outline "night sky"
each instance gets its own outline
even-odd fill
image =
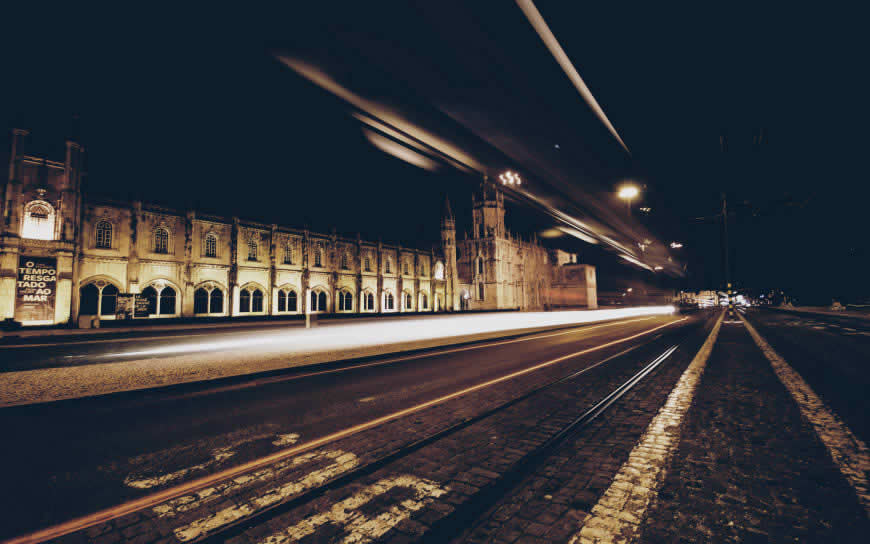
[[[470,219],[470,193],[480,179],[448,168],[429,173],[373,149],[342,103],[281,65],[272,54],[276,49],[302,51],[346,65],[354,83],[367,90],[396,89],[402,99],[475,115],[468,132],[505,142],[511,156],[534,175],[554,168],[615,212],[623,211],[612,192],[626,177],[646,186],[644,202],[653,212],[639,220],[659,241],[682,240],[688,276],[671,283],[699,288],[722,286],[720,193],[728,194],[733,280],[744,287],[785,287],[809,302],[828,302],[834,296],[853,301],[869,296],[865,272],[870,264],[866,222],[869,191],[865,165],[868,116],[864,53],[857,14],[797,10],[792,4],[667,9],[623,4],[591,10],[582,3],[539,0],[537,7],[633,154],[629,157],[595,119],[513,2],[456,2],[417,5],[332,2],[320,8],[241,6],[229,11],[178,7],[40,9],[9,14],[16,27],[3,37],[4,98],[0,115],[5,128],[31,128],[36,145],[54,154],[78,114],[81,138],[88,151],[88,192],[120,198],[128,197],[259,220],[367,236],[425,247],[437,238],[442,196],[449,193],[461,226]],[[516,207],[509,210],[509,227],[526,235],[548,226],[546,218]],[[609,273],[620,273],[606,254],[581,242],[559,239],[549,242],[576,250]],[[8,129],[0,143],[8,154]]]

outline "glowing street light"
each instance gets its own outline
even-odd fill
[[[675,241],[673,242],[671,242],[670,247],[673,249],[679,249],[683,247],[683,244]]]
[[[503,185],[521,185],[522,181],[518,174],[508,170],[498,176]]]
[[[631,215],[631,204],[632,200],[638,196],[640,192],[639,188],[636,185],[629,184],[621,186],[618,192],[618,197],[626,201],[628,214]]]

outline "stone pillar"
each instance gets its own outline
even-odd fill
[[[395,308],[397,312],[401,313],[405,311],[404,280],[403,274],[404,270],[404,261],[402,255],[402,246],[398,243],[396,253],[397,257],[396,266],[396,271],[395,273],[397,277],[396,284],[396,291],[394,299]]]
[[[238,244],[240,231],[239,218],[233,216],[230,240],[230,267],[228,277],[229,315],[234,316],[239,315],[239,297],[238,274]]]
[[[20,161],[19,156],[24,138],[29,135],[29,131],[22,129],[12,129],[12,142],[7,182],[5,188],[3,202],[0,203],[3,207],[3,232],[17,237],[20,232],[20,217],[21,211],[20,202],[21,184],[18,178],[18,168]]]
[[[327,307],[327,312],[336,313],[338,309],[336,288],[337,282],[339,262],[337,235],[333,227],[330,237],[330,245],[329,250],[325,256],[327,262],[325,264],[329,272],[328,276],[329,282],[328,287],[329,291]]]
[[[304,314],[309,313],[310,299],[309,287],[310,273],[309,267],[310,241],[310,232],[305,228],[302,240],[301,247],[302,254],[301,261],[302,270],[300,290],[301,290],[301,299],[299,309]]]
[[[191,210],[186,213],[184,227],[184,247],[182,271],[182,286],[183,294],[182,299],[181,316],[194,316],[194,284],[193,255],[192,255],[194,236],[194,228],[195,212]]]
[[[416,311],[422,311],[420,304],[420,265],[419,252],[415,249],[414,255],[413,272],[414,270],[413,293],[413,298],[415,302],[415,307]]]
[[[379,313],[383,313],[383,247],[382,240],[378,238],[376,253],[377,251],[376,260],[377,285],[376,290],[375,312]]]
[[[364,310],[362,270],[363,272],[363,253],[361,237],[360,233],[357,233],[356,252],[354,264],[356,268],[355,288],[358,296],[358,305],[356,308],[356,313],[362,313]]]
[[[272,223],[270,234],[269,257],[270,261],[269,280],[269,295],[267,299],[269,307],[265,309],[267,314],[275,315],[277,312],[277,300],[278,292],[276,282],[277,284],[277,225]]]
[[[140,262],[139,260],[140,234],[139,230],[142,223],[142,201],[136,201],[132,203],[130,219],[130,231],[129,252],[127,266],[127,291],[131,293],[140,293],[139,282]],[[82,242],[80,247],[84,247]]]

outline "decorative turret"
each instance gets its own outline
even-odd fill
[[[457,277],[458,279],[456,256],[456,242],[455,219],[449,202],[449,198],[445,194],[445,199],[442,211],[441,228],[441,232],[442,250],[444,261],[445,299],[445,309],[451,311],[458,308],[458,293],[456,287]]]
[[[503,193],[485,177],[480,186],[479,190],[473,194],[473,208],[474,238],[482,238],[493,237],[502,238],[506,237],[504,198]]]

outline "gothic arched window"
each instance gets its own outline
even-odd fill
[[[437,280],[443,280],[444,278],[444,265],[440,261],[435,264],[434,271],[434,278]]]
[[[293,258],[294,242],[289,239],[285,245],[284,250],[284,264],[293,265]]]
[[[426,293],[422,293],[421,296],[421,308],[425,310],[426,309],[428,309],[428,298]]]
[[[364,267],[365,271],[370,272],[371,270],[371,260],[369,256],[366,256],[364,262]]]
[[[278,305],[277,312],[297,312],[297,293],[291,289],[285,289],[278,292]]]
[[[256,240],[253,237],[248,240],[248,261],[257,261],[258,253],[258,245]]]
[[[101,220],[96,224],[95,231],[95,242],[96,248],[106,249],[110,249],[112,246],[113,226],[109,221]]]
[[[346,253],[342,253],[341,262],[341,268],[345,270],[349,269],[349,261],[348,254]]]
[[[408,263],[407,261],[403,261],[403,273],[404,275],[408,275],[409,273],[409,268]]]
[[[217,237],[214,233],[210,233],[206,235],[204,245],[204,253],[205,257],[213,258],[217,258]]]
[[[339,311],[346,311],[348,312],[353,310],[353,298],[352,294],[348,291],[340,291],[338,295]]]
[[[478,274],[483,274],[484,268],[484,263],[482,258],[478,258],[477,261],[477,268]]]
[[[194,314],[223,314],[223,303],[224,297],[221,288],[207,284],[197,289],[194,294]]]
[[[263,312],[263,292],[258,289],[254,289],[251,294],[251,312],[254,313]]]
[[[25,208],[21,234],[22,238],[48,240],[54,240],[55,220],[55,212],[53,207],[48,202],[37,200],[29,203]]]
[[[114,316],[116,312],[117,298],[119,290],[116,286],[103,280],[97,280],[97,281],[89,283],[80,289],[80,304],[79,311],[80,315],[91,315]]]
[[[208,313],[209,294],[207,290],[203,288],[198,288],[194,294],[194,314],[207,314]]]
[[[369,292],[364,295],[364,309],[370,311],[374,310],[374,297],[373,293]]]
[[[323,259],[324,248],[322,243],[318,243],[315,250],[315,261],[314,266],[318,267],[322,267]]]
[[[412,310],[413,308],[413,299],[411,293],[407,292],[405,294],[405,310]]]
[[[163,227],[159,227],[154,230],[154,253],[168,254],[169,250],[169,232],[167,228]]]
[[[388,257],[385,262],[385,273],[391,273],[391,261]]]
[[[386,292],[384,296],[384,310],[394,310],[394,295],[390,292]]]

